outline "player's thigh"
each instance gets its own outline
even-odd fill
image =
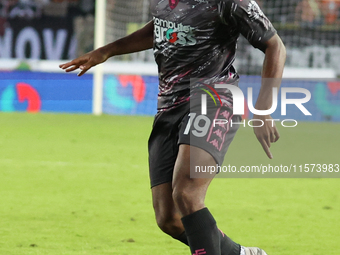
[[[213,156],[208,152],[203,149],[187,144],[179,144],[179,150],[175,164],[173,180],[172,184],[174,188],[180,185],[185,187],[198,186],[204,186],[208,185],[214,177],[216,173],[202,173],[202,175],[198,176],[200,178],[192,178],[191,173],[195,172],[196,165],[201,167],[206,166],[212,166],[217,164]]]
[[[233,116],[232,111],[232,103],[225,98],[225,103],[217,107],[213,104],[207,107],[207,114],[202,116],[200,102],[196,103],[194,98],[190,106],[190,112],[183,118],[179,132],[179,150],[175,164],[173,180],[174,200],[176,205],[182,213],[191,211],[204,205],[204,201],[207,189],[217,171],[217,166],[222,165],[224,158],[229,146],[235,135],[237,127],[230,127],[231,119],[237,120],[239,116]],[[215,124],[217,118],[222,123]]]

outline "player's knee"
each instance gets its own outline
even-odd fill
[[[155,217],[157,218],[156,219],[158,227],[165,233],[173,237],[176,237],[183,232],[183,229],[182,224],[180,219],[172,216],[167,216],[159,215]]]
[[[198,188],[191,187],[191,188],[185,185],[183,186],[173,187],[173,192],[172,196],[175,204],[177,208],[182,215],[187,215],[192,213],[204,207],[204,195],[197,191]]]

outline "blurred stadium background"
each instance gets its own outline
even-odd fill
[[[146,142],[156,108],[158,77],[151,50],[111,59],[101,68],[95,68],[82,77],[61,72],[57,65],[93,49],[95,44],[108,43],[134,31],[150,20],[148,0],[0,0],[0,231],[0,254],[187,254],[188,250],[159,232],[154,223],[148,181]],[[305,164],[314,163],[339,164],[340,80],[340,5],[340,0],[256,0],[273,24],[287,47],[287,59],[282,86],[307,88],[313,97],[305,106],[313,116],[304,116],[295,106],[288,106],[286,119],[296,119],[300,124],[294,129],[280,128],[283,138],[273,149],[275,159],[271,164]],[[220,196],[208,195],[208,204],[216,214],[221,227],[238,241],[267,248],[269,254],[335,254],[339,251],[340,203],[338,180],[323,179],[269,180],[229,180],[217,181],[211,189]],[[240,87],[246,95],[246,88],[253,85],[255,96],[259,90],[263,54],[250,46],[244,38],[240,38],[235,66],[241,75]],[[230,151],[231,164],[260,164],[268,162],[249,129],[241,131]],[[279,106],[273,117],[282,119]],[[242,220],[235,217],[231,220],[227,215],[239,215]],[[251,140],[253,144],[245,148],[244,144]],[[244,118],[251,118],[250,113],[246,112]],[[102,112],[102,116],[92,116]]]
[[[0,66],[2,83],[0,89],[0,111],[82,112],[92,113],[92,73],[80,79],[72,75],[59,74],[58,64],[92,50],[94,46],[94,34],[99,45],[115,40],[138,29],[150,19],[147,0],[129,1],[117,0],[97,1],[98,7],[97,29],[95,31],[95,0],[74,0],[62,1],[36,0],[9,1],[3,0],[0,6]],[[339,98],[340,84],[333,79],[340,75],[340,38],[339,34],[340,22],[339,15],[340,5],[339,1],[330,0],[270,1],[257,1],[277,29],[287,48],[287,61],[284,77],[301,80],[287,81],[287,86],[304,87],[310,89],[313,97],[308,106],[313,112],[313,117],[307,120],[318,121],[331,120],[336,121],[340,120],[340,109],[336,102]],[[153,61],[152,49],[148,51],[113,58],[103,67],[104,78],[102,84],[97,84],[100,98],[94,103],[100,105],[100,112],[111,114],[138,114],[151,115],[155,113],[157,86],[157,69]],[[235,65],[240,74],[248,76],[240,81],[242,89],[254,84],[254,79],[249,77],[260,75],[264,55],[259,51],[253,49],[242,36],[238,44],[238,53]],[[25,93],[30,93],[33,101],[40,102],[28,106],[23,97]],[[46,85],[46,79],[51,81]]]

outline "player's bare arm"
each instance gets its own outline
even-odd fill
[[[129,35],[118,40],[101,47],[71,61],[66,63],[58,66],[67,72],[73,71],[79,68],[81,70],[78,76],[80,76],[87,72],[90,68],[104,62],[109,58],[114,56],[132,53],[149,49],[153,47],[153,21],[151,21],[144,26],[144,27]]]
[[[279,36],[276,34],[266,43],[267,47],[265,53],[265,57],[263,65],[262,76],[262,84],[258,98],[254,109],[261,110],[267,110],[271,108],[272,104],[272,90],[275,86],[278,90],[280,86],[286,56],[286,52],[285,47],[282,42]],[[267,155],[270,159],[273,158],[272,154],[269,148],[272,143],[276,142],[279,138],[279,133],[273,121],[267,121],[272,117],[269,115],[254,115],[254,119],[259,119],[263,120],[264,124],[262,127],[255,127],[254,132],[257,138],[258,139]]]

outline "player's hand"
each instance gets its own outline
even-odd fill
[[[81,70],[80,71],[77,76],[80,76],[87,72],[90,68],[106,61],[108,57],[104,54],[100,48],[98,49],[90,52],[69,62],[59,65],[59,67],[67,72],[70,72],[75,70],[79,68]]]
[[[273,157],[272,154],[270,150],[271,143],[272,143],[276,142],[279,138],[280,136],[275,124],[274,120],[272,119],[270,115],[265,115],[263,116],[254,114],[253,120],[254,119],[258,119],[263,121],[263,125],[261,126],[262,123],[259,121],[254,121],[253,124],[255,126],[260,126],[258,127],[254,127],[254,132],[258,140],[261,144],[265,152],[270,159],[274,158]]]

